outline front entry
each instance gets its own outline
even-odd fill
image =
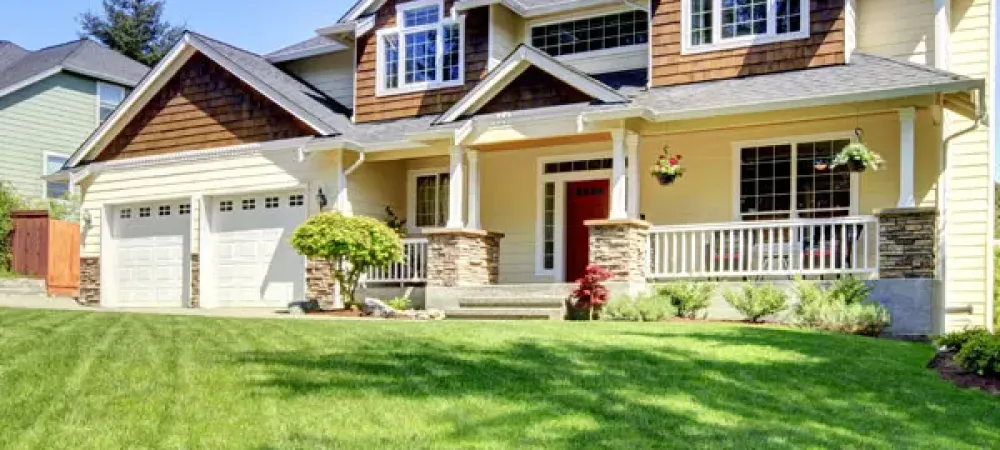
[[[590,220],[607,218],[609,213],[609,180],[592,180],[590,181],[570,182],[566,184],[566,216],[565,271],[566,281],[572,282],[580,278],[584,273],[589,263],[589,231],[584,222]]]

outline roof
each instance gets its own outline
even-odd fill
[[[295,60],[324,54],[337,52],[348,49],[346,45],[325,36],[317,36],[297,43],[265,55],[266,60],[274,63]]]
[[[127,86],[135,86],[149,72],[147,67],[108,48],[87,39],[79,40],[30,52],[10,43],[0,47],[0,61],[7,61],[6,65],[0,62],[0,96],[5,95],[63,70],[90,77]],[[13,59],[19,54],[19,58]]]
[[[632,106],[640,106],[662,114],[697,117],[821,105],[854,101],[877,100],[907,96],[974,89],[982,81],[922,65],[884,57],[855,53],[849,64],[715,81],[648,89],[625,87],[621,90],[632,98]]]

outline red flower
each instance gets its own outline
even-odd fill
[[[678,159],[676,158],[671,158],[669,161],[670,165],[674,166],[678,165]]]

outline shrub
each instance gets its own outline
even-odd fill
[[[747,321],[754,323],[760,323],[764,317],[778,313],[787,307],[788,295],[782,290],[770,284],[756,285],[748,284],[743,286],[742,291],[726,291],[723,296],[729,304],[746,317]]]
[[[960,331],[952,332],[939,337],[936,341],[936,343],[939,347],[943,347],[951,351],[955,351],[956,352],[962,349],[966,342],[983,335],[987,335],[991,334],[987,330],[980,328],[971,328]]]
[[[1000,336],[984,333],[971,334],[969,338],[961,347],[955,356],[955,360],[963,369],[977,373],[982,376],[1000,376]]]
[[[861,280],[853,276],[846,276],[836,280],[828,290],[828,294],[832,299],[845,304],[856,304],[866,301],[869,297],[871,293],[871,288]]]
[[[611,278],[613,274],[609,271],[597,265],[591,265],[586,268],[584,275],[577,281],[577,285],[571,294],[571,299],[573,299],[573,308],[580,310],[587,310],[587,315],[589,320],[593,320],[595,316],[595,311],[600,309],[608,300],[610,295],[609,291],[603,283]]]
[[[796,288],[800,301],[794,312],[799,326],[843,333],[870,336],[879,336],[892,321],[887,308],[866,298],[871,291],[860,281],[849,277],[835,283],[829,288],[825,289],[815,282],[798,281]]]
[[[375,267],[383,267],[402,260],[402,244],[398,234],[382,222],[376,219],[362,216],[347,216],[334,212],[320,214],[313,216],[295,230],[291,238],[291,243],[298,253],[307,257],[326,259],[330,262],[333,274],[340,286],[347,306],[355,304],[355,293],[361,276],[369,269]]]
[[[0,272],[7,272],[11,269],[12,259],[10,243],[10,235],[13,230],[13,221],[11,217],[11,213],[22,208],[23,202],[21,198],[10,183],[5,181],[0,180]]]
[[[405,311],[410,309],[412,305],[411,299],[404,297],[397,297],[388,301],[387,305],[395,310],[400,311]]]
[[[647,293],[636,296],[623,296],[617,297],[606,304],[601,312],[601,319],[611,321],[652,322],[662,321],[674,315],[675,311],[669,300],[654,293]]]
[[[995,330],[1000,330],[1000,248],[994,248],[994,279],[993,281],[994,285],[994,324]],[[997,227],[997,232],[1000,233],[1000,227]]]
[[[693,319],[698,317],[700,313],[707,309],[710,303],[712,295],[716,287],[713,284],[701,282],[673,282],[662,285],[657,288],[657,293],[662,297],[668,300],[675,309],[677,317]]]

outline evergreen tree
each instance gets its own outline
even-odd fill
[[[165,4],[164,0],[103,0],[103,15],[87,11],[78,18],[82,28],[81,36],[94,38],[112,49],[151,67],[160,61],[182,35],[184,27],[175,27],[162,18]]]

